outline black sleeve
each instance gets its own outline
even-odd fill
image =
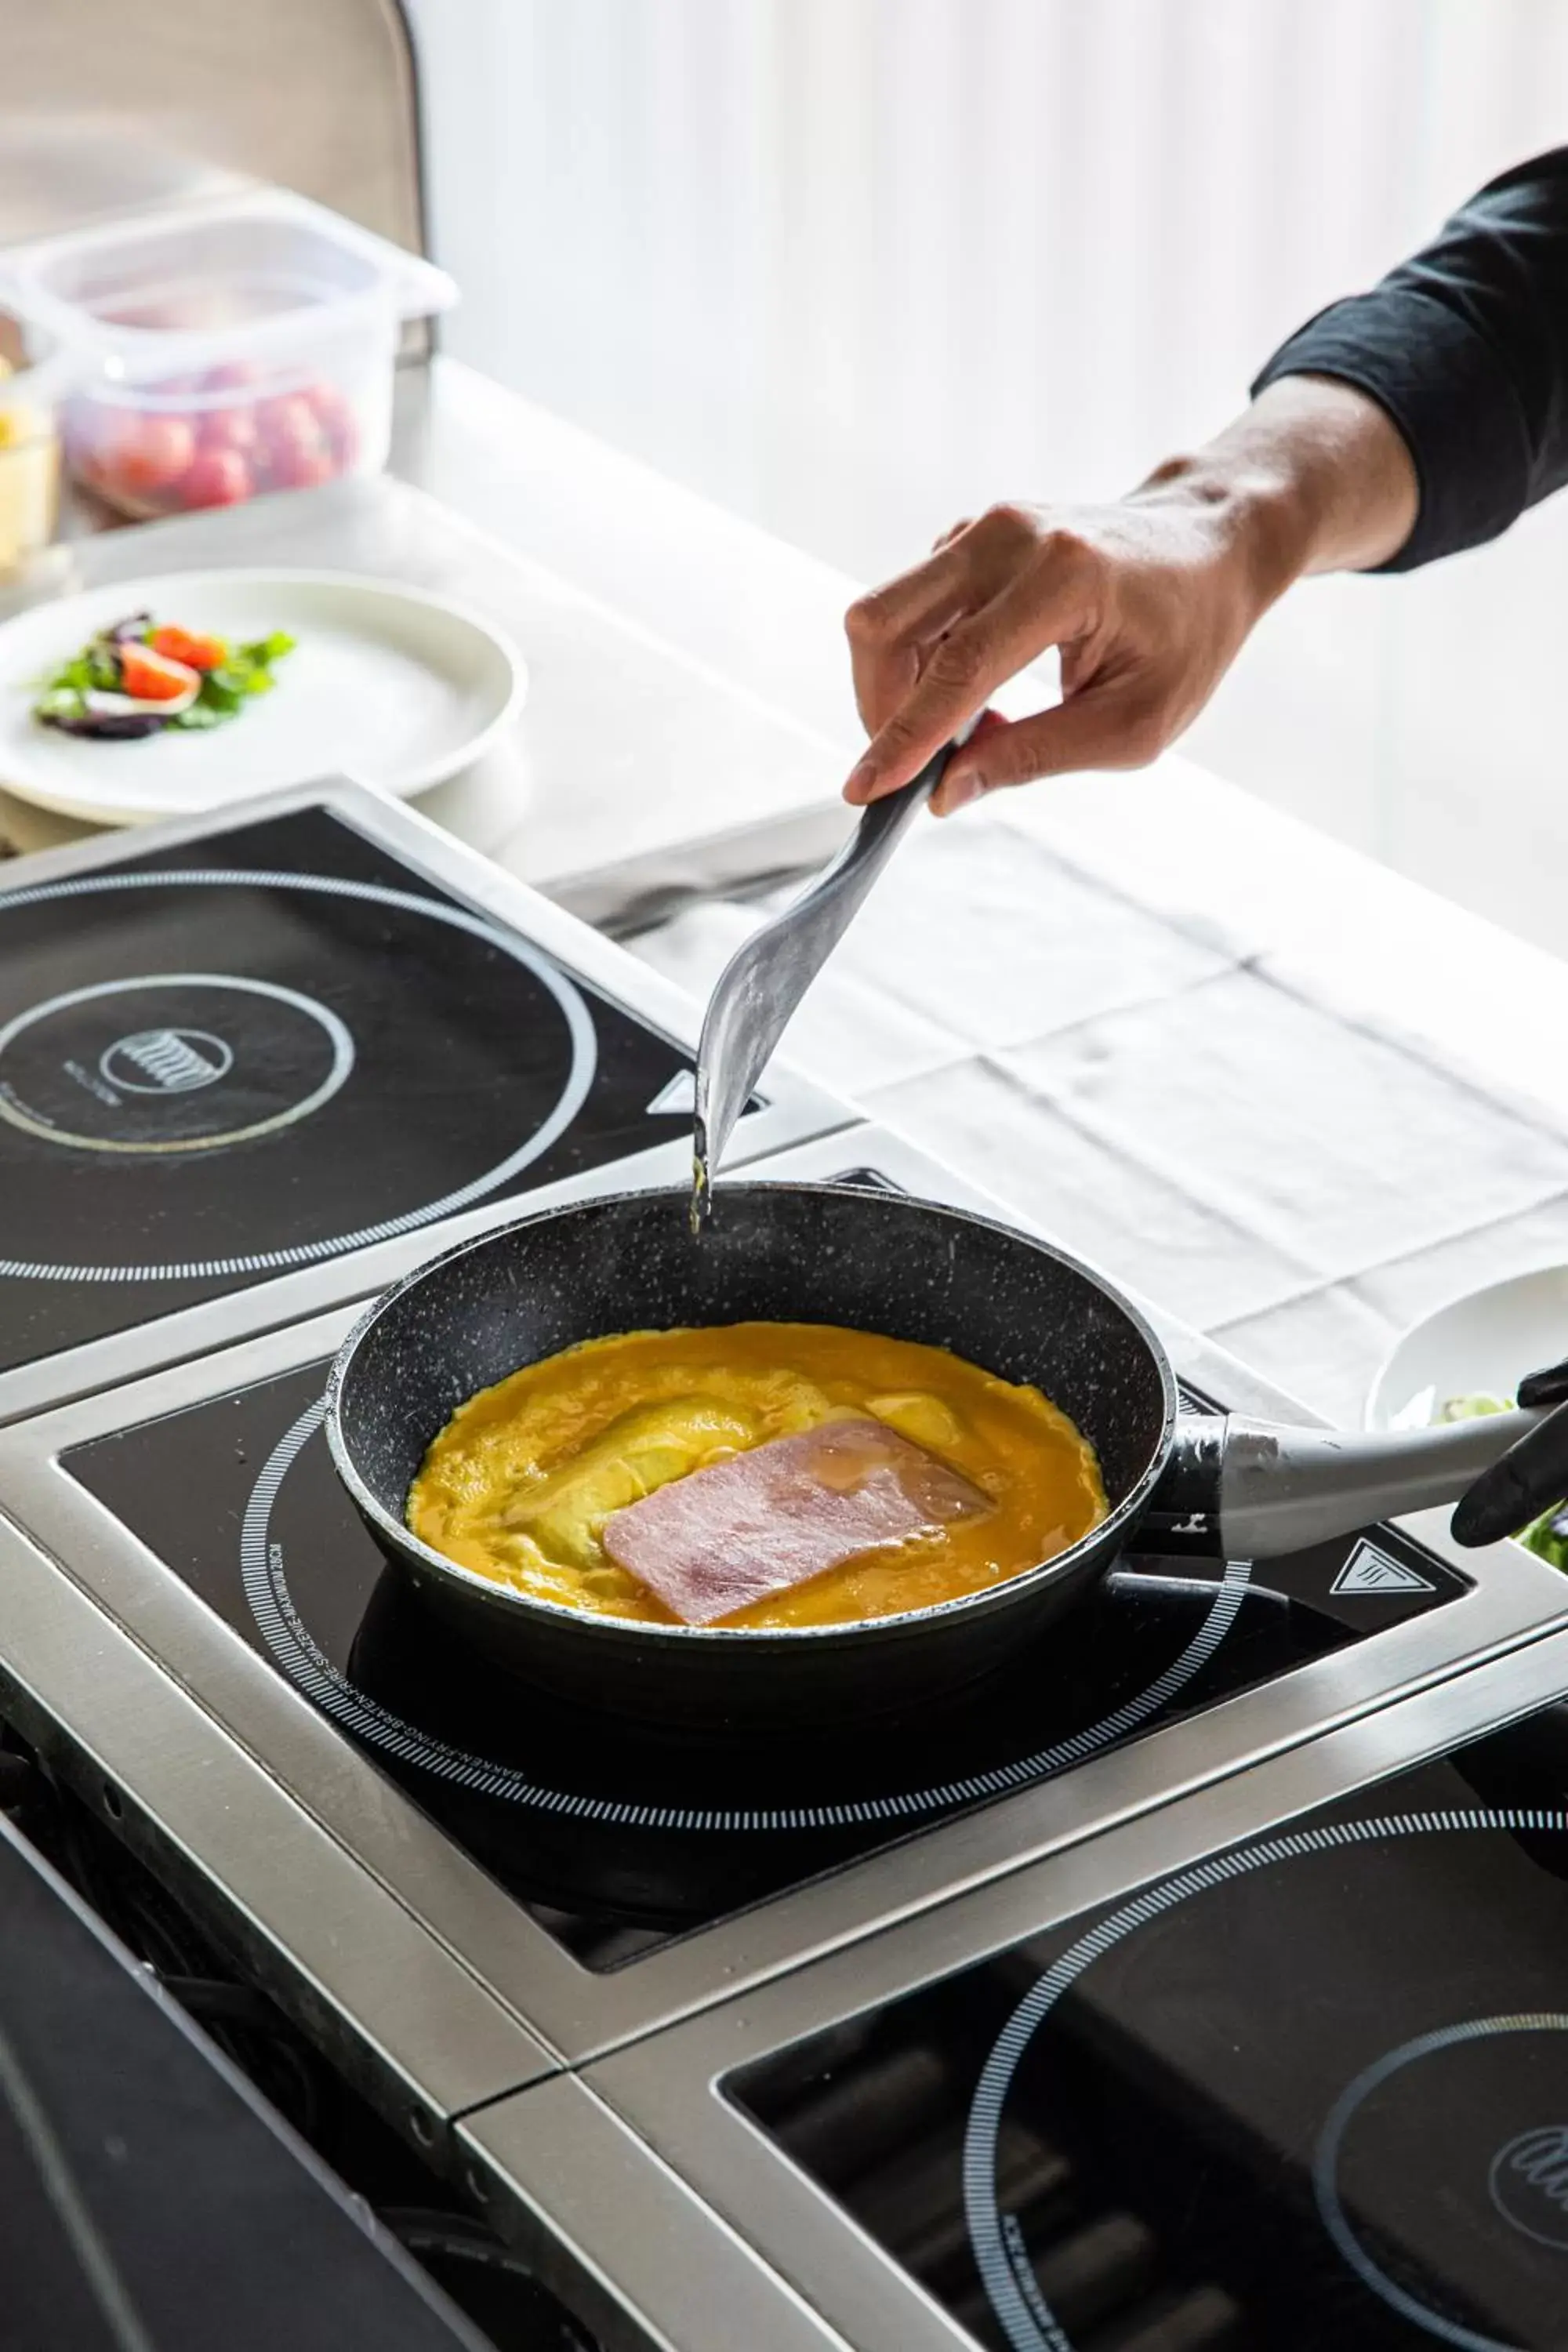
[[[1380,402],[1411,449],[1420,486],[1419,517],[1407,541],[1383,569],[1401,572],[1498,536],[1527,508],[1568,481],[1568,148],[1560,148],[1516,168],[1488,185],[1448,221],[1436,239],[1367,293],[1335,303],[1297,331],[1267,363],[1252,387],[1254,394],[1282,375],[1313,373],[1345,381]]]

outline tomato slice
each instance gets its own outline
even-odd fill
[[[119,649],[121,691],[140,701],[153,703],[179,699],[192,689],[191,666],[178,666],[174,657],[133,642],[123,643]]]
[[[154,651],[204,673],[218,667],[227,658],[228,646],[221,638],[191,633],[175,625],[166,625],[152,631],[145,641]]]

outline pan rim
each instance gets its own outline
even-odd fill
[[[1026,1588],[1033,1591],[1070,1572],[1087,1550],[1121,1538],[1141,1517],[1169,1459],[1180,1408],[1179,1386],[1167,1352],[1146,1315],[1098,1269],[1044,1238],[1003,1221],[910,1193],[882,1193],[861,1186],[808,1181],[730,1180],[722,1184],[722,1197],[829,1197],[894,1210],[906,1206],[1026,1245],[1081,1278],[1122,1315],[1143,1343],[1158,1374],[1162,1391],[1162,1426],[1146,1465],[1121,1502],[1066,1549],[989,1587],[923,1608],[817,1627],[695,1626],[613,1616],[542,1599],[466,1568],[425,1542],[384,1506],[361,1475],[342,1431],[340,1408],[357,1350],[383,1316],[444,1266],[519,1233],[585,1213],[664,1201],[683,1211],[690,1197],[685,1186],[633,1188],[552,1204],[459,1241],[408,1272],[367,1306],[340,1344],[329,1374],[322,1423],[335,1473],[358,1509],[391,1539],[392,1549],[484,1605],[511,1609],[602,1641],[668,1642],[688,1651],[693,1643],[749,1648],[837,1645],[983,1612]]]

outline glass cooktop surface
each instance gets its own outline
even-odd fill
[[[321,1426],[327,1363],[319,1362],[89,1444],[65,1456],[67,1468],[258,1652],[362,1746],[587,1967],[612,1968],[688,1927],[707,1924],[946,1817],[1060,1772],[1152,1727],[1453,1599],[1468,1589],[1464,1578],[1399,1535],[1380,1529],[1252,1570],[1172,1558],[1128,1554],[1092,1600],[1053,1625],[1005,1672],[914,1721],[848,1725],[841,1736],[713,1747],[650,1733],[538,1693],[425,1611],[399,1571],[388,1567],[336,1482]]]
[[[1479,2352],[1563,2352],[1568,2324],[1568,1702],[1268,1835],[750,2068],[725,2087],[984,2346],[1019,2352],[1109,2352],[1126,2346],[1198,2352],[1322,2352],[1322,2347],[1405,2352],[1441,2343]]]
[[[332,814],[310,809],[0,897],[0,1371],[457,1213],[594,1168],[679,1135],[690,1114],[660,1100],[688,1057],[501,923],[475,912]]]

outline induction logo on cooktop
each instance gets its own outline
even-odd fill
[[[170,1154],[205,1150],[264,1136],[304,1119],[339,1091],[354,1066],[353,1038],[339,1017],[321,1003],[277,983],[220,973],[175,973],[124,978],[70,992],[28,1008],[0,1030],[0,1117],[32,1136],[68,1148],[132,1154]]]
[[[120,1038],[100,1058],[99,1067],[106,1081],[123,1091],[155,1094],[188,1091],[216,1082],[233,1067],[235,1055],[226,1041],[207,1032],[163,1028]]]
[[[1568,2126],[1555,2124],[1526,2131],[1500,2147],[1491,2164],[1489,2183],[1492,2202],[1503,2219],[1534,2242],[1568,2252]]]

